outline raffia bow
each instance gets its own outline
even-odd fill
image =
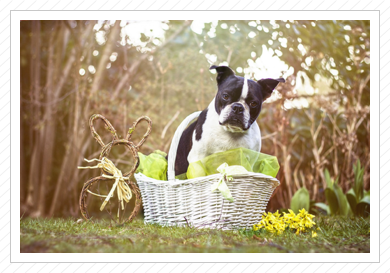
[[[217,169],[217,171],[221,173],[221,177],[220,177],[219,181],[211,185],[211,191],[213,192],[217,189],[221,192],[222,196],[229,201],[234,202],[234,200],[228,187],[226,183],[228,181],[232,181],[233,179],[233,175],[246,174],[248,171],[242,166],[234,165],[229,167],[227,163],[222,163]]]
[[[121,204],[122,211],[124,208],[124,201],[128,203],[132,197],[132,193],[130,187],[124,180],[129,180],[129,177],[123,177],[122,172],[116,167],[112,161],[105,157],[104,156],[101,160],[95,159],[88,160],[84,158],[85,161],[90,162],[96,161],[101,162],[94,166],[85,166],[87,167],[78,166],[79,169],[94,169],[99,168],[103,169],[107,172],[113,174],[111,175],[102,174],[103,177],[111,179],[115,179],[115,182],[110,191],[107,195],[100,195],[92,192],[88,190],[88,192],[96,196],[105,197],[105,199],[100,208],[101,212],[103,210],[110,199],[114,194],[115,189],[117,188],[118,199]],[[119,217],[119,207],[117,216]]]

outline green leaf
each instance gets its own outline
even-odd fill
[[[354,214],[356,215],[356,211],[357,199],[353,188],[352,188],[347,192],[346,196],[351,209]]]
[[[364,197],[369,196],[370,196],[370,189],[369,191],[365,191],[364,189]]]
[[[365,197],[357,203],[359,204],[362,203],[364,203],[370,204],[370,196],[368,195],[367,196],[363,196]]]
[[[323,203],[319,202],[321,203],[316,203],[313,205],[323,210],[328,214],[326,215],[330,215],[330,210],[329,206],[324,203]]]
[[[332,189],[330,188],[326,188],[325,191],[325,196],[329,206],[330,211],[330,215],[334,215],[338,214],[339,208],[338,200],[336,195]]]
[[[334,184],[334,192],[337,197],[339,208],[339,214],[343,216],[347,216],[350,215],[351,211],[349,204],[346,197],[341,188],[336,184]]]
[[[303,207],[306,211],[309,211],[310,205],[310,200],[309,193],[307,189],[303,187],[304,188],[300,188],[294,195],[291,200],[290,208],[296,213],[299,213],[299,209],[300,211]]]
[[[356,207],[357,215],[361,216],[366,217],[370,214],[370,195],[366,196],[358,203]]]
[[[361,165],[359,158],[356,163],[356,164],[353,165],[353,170],[355,175],[355,179],[354,188],[357,199],[358,200],[362,199],[364,194],[364,184],[363,180],[364,170],[365,169],[361,167]]]
[[[327,184],[327,186],[328,188],[333,189],[333,182],[330,176],[328,169],[325,169],[324,176],[325,174],[325,180]]]

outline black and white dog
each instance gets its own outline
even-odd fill
[[[261,134],[258,124],[255,122],[259,115],[261,110],[262,104],[271,94],[279,82],[285,82],[284,78],[274,79],[263,79],[256,82],[236,75],[228,66],[217,66],[213,65],[209,69],[216,69],[218,90],[216,96],[206,109],[202,111],[197,121],[191,124],[183,133],[180,139],[175,164],[175,173],[178,175],[186,172],[190,162],[195,162],[209,155],[219,152],[241,147],[256,151],[260,151],[261,147]]]

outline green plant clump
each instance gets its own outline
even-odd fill
[[[348,216],[352,215],[366,217],[370,214],[370,191],[364,190],[364,182],[363,178],[364,172],[364,167],[361,166],[360,160],[359,159],[353,167],[354,175],[354,185],[345,195],[342,189],[338,184],[338,177],[334,181],[330,176],[329,172],[326,168],[324,174],[327,186],[325,190],[325,196],[327,204],[320,202],[316,203],[310,200],[310,196],[308,191],[304,186],[297,191],[296,191],[291,200],[290,207],[295,213],[298,213],[299,209],[303,208],[308,211],[316,211],[315,207],[319,208],[329,215],[337,215]]]
[[[345,195],[341,188],[338,184],[338,177],[336,180],[332,180],[329,173],[329,172],[326,168],[325,173],[325,179],[327,184],[327,188],[325,190],[325,194],[326,200],[328,204],[322,203],[315,203],[314,205],[324,210],[329,215],[339,215],[348,216],[352,214],[359,216],[367,217],[370,212],[370,191],[365,191],[363,183],[364,167],[362,167],[359,160],[354,164],[353,169],[355,177],[353,186]]]

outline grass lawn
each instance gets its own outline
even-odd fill
[[[60,253],[103,252],[165,252],[170,253],[177,252],[181,253],[186,252],[198,253],[207,252],[211,253],[216,252],[274,252],[278,253],[311,252],[326,252],[330,253],[349,252],[355,253],[364,252],[370,252],[370,230],[369,218],[347,218],[322,216],[314,218],[320,230],[316,230],[318,236],[313,238],[311,233],[297,235],[288,229],[282,235],[274,235],[265,231],[239,230],[227,231],[204,229],[196,229],[185,227],[163,227],[156,225],[145,225],[141,219],[137,219],[130,223],[120,226],[110,226],[110,221],[100,220],[94,223],[84,221],[79,223],[74,219],[32,219],[28,218],[20,220],[20,249],[21,253],[42,252]]]

